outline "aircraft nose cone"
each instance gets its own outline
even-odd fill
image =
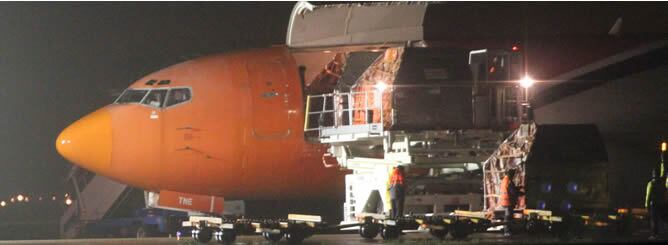
[[[104,172],[110,168],[111,162],[112,134],[110,114],[104,107],[82,118],[70,125],[61,132],[56,141],[56,148],[59,154],[74,164],[94,172]]]

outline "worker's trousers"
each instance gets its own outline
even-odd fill
[[[511,229],[511,225],[513,218],[513,209],[514,205],[512,206],[502,207],[505,209],[504,220],[505,225],[504,226],[504,235],[509,236],[512,234]]]
[[[659,208],[659,205],[653,204],[655,203],[650,203],[648,210],[649,211],[650,225],[651,231],[654,236],[658,235],[661,229],[662,224],[661,215]]]
[[[391,214],[392,218],[397,218],[402,216],[403,214],[404,202],[404,198],[402,195],[391,199]]]

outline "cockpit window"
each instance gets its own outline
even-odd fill
[[[115,103],[121,104],[128,103],[140,103],[148,91],[146,90],[140,90],[128,89],[123,92],[121,96],[117,99]]]
[[[192,98],[192,93],[190,88],[163,88],[161,89],[128,89],[124,91],[114,103],[121,104],[140,103],[149,106],[157,108],[169,107],[175,105],[181,104],[190,101]]]
[[[143,101],[142,104],[145,104],[154,107],[160,108],[163,104],[167,93],[167,89],[158,89],[156,90],[151,90],[150,92]]]
[[[165,108],[170,106],[175,105],[189,101],[191,98],[191,94],[190,89],[186,88],[176,88],[170,90],[167,100],[165,104]]]

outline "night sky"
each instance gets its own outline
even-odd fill
[[[62,192],[65,177],[71,165],[56,153],[55,140],[59,132],[78,118],[113,101],[113,94],[118,94],[134,80],[169,65],[207,54],[283,43],[288,20],[293,3],[201,3],[193,4],[170,3],[0,3],[0,106],[0,200],[19,192],[36,193]]]

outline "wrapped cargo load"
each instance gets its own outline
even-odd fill
[[[473,109],[472,98],[472,92],[474,84],[471,72],[467,62],[468,51],[453,49],[399,47],[387,49],[359,78],[353,87],[354,108],[367,108],[353,111],[353,124],[383,123],[383,128],[391,130],[427,130],[450,129],[466,129],[473,128],[472,113]]]
[[[485,206],[487,211],[499,210],[498,201],[500,184],[506,170],[511,169],[516,169],[515,181],[516,185],[524,189],[526,195],[519,198],[516,209],[539,209],[560,212],[586,213],[599,209],[604,209],[608,207],[609,199],[607,172],[607,153],[603,142],[595,125],[547,125],[525,124],[508,137],[487,161],[483,163],[483,171],[485,199]]]
[[[382,55],[381,54],[358,79],[352,89],[354,103],[353,108],[357,108],[353,112],[353,124],[383,123],[384,128],[391,126],[390,114],[391,116],[391,90],[386,90],[388,86],[393,84],[401,63],[401,57],[404,51],[403,47],[387,49]]]

